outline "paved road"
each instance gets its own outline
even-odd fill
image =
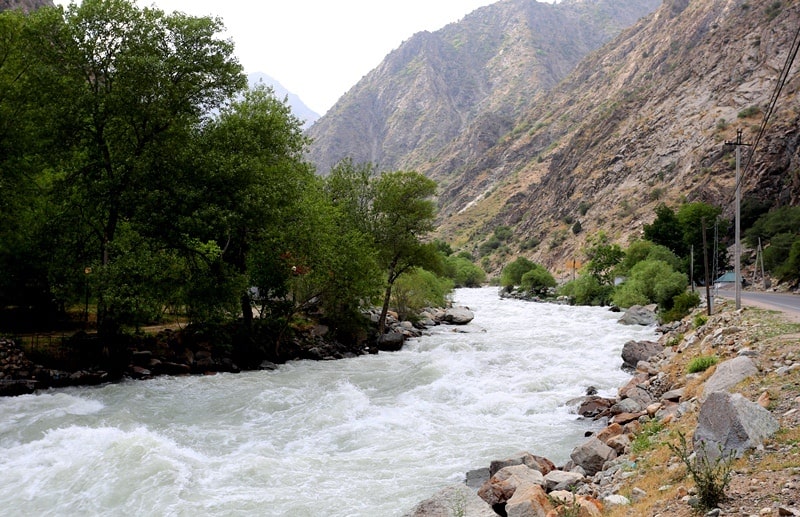
[[[748,291],[743,290],[741,293],[741,301],[743,305],[748,305],[781,311],[796,320],[800,320],[800,295],[779,293]],[[723,297],[733,299],[735,298],[735,290],[731,287],[717,290],[716,294]]]

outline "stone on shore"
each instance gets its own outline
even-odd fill
[[[603,469],[604,463],[617,457],[616,451],[595,437],[593,437],[573,449],[570,456],[573,462],[577,465],[583,468],[588,476],[592,476]]]
[[[472,517],[496,517],[497,515],[488,504],[484,501],[472,490],[464,484],[457,484],[445,488],[430,498],[421,502],[410,512],[405,514],[404,517],[451,517],[455,515],[466,515]]]
[[[722,391],[726,391],[735,386],[744,380],[758,373],[758,369],[753,361],[748,356],[740,356],[723,362],[717,365],[715,371],[706,382],[701,398],[701,400],[705,400],[711,393]]]
[[[773,435],[779,429],[779,424],[769,411],[750,401],[738,393],[734,394],[718,391],[710,394],[701,406],[698,418],[698,424],[693,437],[694,450],[699,455],[704,454],[712,462],[721,454],[726,455],[732,453],[738,458],[747,450],[762,447],[765,439]]]
[[[478,496],[491,506],[506,503],[514,495],[517,490],[536,485],[541,488],[545,485],[544,477],[540,472],[524,465],[516,465],[503,468],[493,475],[490,480],[483,485],[478,491]]]
[[[489,471],[490,477],[495,475],[497,472],[506,467],[520,465],[524,465],[545,475],[556,468],[552,461],[542,457],[533,455],[527,452],[521,452],[516,455],[506,459],[500,460],[495,460],[490,463]]]
[[[657,322],[657,317],[655,311],[655,306],[651,305],[646,306],[634,305],[628,309],[622,317],[618,321],[618,323],[628,325],[635,325],[646,326],[655,325]]]
[[[453,307],[446,310],[444,316],[444,321],[454,325],[466,325],[474,319],[474,313],[466,307]]]
[[[657,342],[649,341],[636,341],[632,340],[625,343],[621,353],[624,365],[629,368],[635,369],[640,361],[646,362],[663,351],[664,347]]]

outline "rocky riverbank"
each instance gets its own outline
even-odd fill
[[[578,418],[604,419],[608,426],[576,446],[568,463],[557,467],[545,457],[527,452],[517,453],[467,475],[466,484],[450,487],[416,507],[407,517],[495,516],[526,517],[601,516],[650,517],[689,517],[693,515],[800,516],[800,327],[777,314],[757,309],[734,310],[730,302],[718,303],[715,314],[707,319],[700,311],[663,330],[658,342],[630,342],[623,348],[623,359],[634,375],[613,400],[590,395],[571,404],[577,405]],[[686,437],[686,455],[719,452],[734,456],[725,493],[727,497],[715,508],[702,509],[696,488],[682,458],[675,452],[681,450],[681,437]],[[715,358],[716,366],[689,374],[689,365],[700,358]]]
[[[42,389],[84,385],[94,385],[126,379],[147,379],[163,375],[208,375],[222,372],[237,373],[243,370],[268,370],[278,368],[274,362],[267,360],[238,360],[234,350],[216,345],[212,336],[202,333],[169,329],[162,329],[155,334],[126,339],[111,361],[108,345],[98,341],[97,336],[81,333],[51,343],[46,352],[39,354],[41,361],[33,361],[19,344],[10,339],[0,338],[0,396],[14,396],[32,393]],[[407,338],[420,336],[429,328],[440,325],[465,325],[473,319],[473,313],[467,307],[427,308],[413,321],[401,321],[396,313],[390,313],[387,319],[388,332],[372,342],[343,343],[329,338],[329,329],[323,325],[316,325],[296,334],[284,347],[285,360],[335,360],[359,355],[400,350]],[[367,314],[373,324],[377,323],[378,313]]]

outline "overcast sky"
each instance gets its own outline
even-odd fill
[[[456,22],[479,7],[491,4],[497,0],[403,0],[390,2],[372,0],[136,0],[140,7],[154,5],[167,12],[178,11],[197,16],[217,16],[221,18],[236,46],[236,54],[247,73],[263,72],[277,80],[317,113],[324,114],[345,92],[382,61],[385,56],[415,33],[424,30],[434,31],[452,22]],[[54,0],[57,5],[68,5],[70,0]]]

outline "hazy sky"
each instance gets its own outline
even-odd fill
[[[263,72],[277,80],[290,91],[296,94],[314,111],[323,114],[351,87],[380,63],[385,56],[415,33],[424,30],[434,31],[461,18],[479,7],[491,4],[497,0],[405,0],[390,2],[374,0],[136,0],[140,7],[154,5],[167,12],[178,11],[197,16],[220,16],[227,29],[227,35],[236,43],[236,54],[247,73]],[[54,0],[57,5],[68,5],[70,0]]]

